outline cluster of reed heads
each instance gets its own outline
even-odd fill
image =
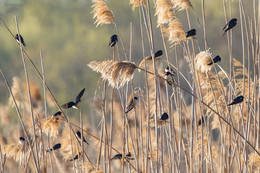
[[[93,114],[88,116],[80,108],[76,110],[79,114],[80,119],[68,116],[71,110],[63,111],[49,89],[45,96],[42,96],[40,86],[35,82],[30,81],[30,94],[28,94],[28,87],[18,77],[14,77],[10,92],[9,105],[1,105],[1,126],[8,127],[12,123],[11,114],[15,107],[18,113],[22,113],[21,124],[12,125],[12,130],[6,131],[0,135],[1,147],[1,170],[10,170],[14,167],[20,170],[26,171],[48,172],[52,171],[69,172],[201,172],[236,172],[248,171],[255,172],[260,171],[259,134],[260,130],[259,101],[259,54],[258,23],[254,23],[256,27],[251,27],[247,32],[240,35],[246,34],[253,46],[248,50],[247,69],[244,55],[243,63],[232,57],[232,31],[227,32],[226,39],[229,53],[230,67],[230,71],[226,72],[220,64],[214,63],[214,57],[208,47],[205,33],[203,38],[187,37],[187,32],[183,29],[181,21],[176,16],[184,10],[189,18],[189,11],[195,11],[189,0],[154,0],[155,15],[157,19],[157,26],[161,32],[164,51],[156,51],[153,45],[153,40],[150,9],[152,2],[143,0],[130,0],[133,10],[139,8],[145,30],[140,32],[147,32],[150,52],[150,56],[144,57],[139,66],[134,63],[126,55],[124,60],[117,56],[116,50],[121,49],[126,54],[125,48],[120,36],[113,13],[109,8],[104,0],[93,0],[93,13],[97,26],[105,24],[114,24],[119,36],[119,42],[112,49],[114,57],[101,61],[92,61],[86,65],[94,71],[100,73],[102,82],[98,82],[95,97],[92,102]],[[61,111],[59,116],[48,115],[42,104],[46,101],[49,106]],[[178,63],[180,57],[185,59],[190,73],[183,74]],[[137,72],[144,77],[144,86],[136,86],[133,80]],[[101,119],[98,126],[90,124],[89,116],[97,116]],[[237,104],[228,105],[241,94],[245,100]],[[205,22],[196,29],[205,32]],[[206,45],[199,45],[198,39],[204,40]],[[247,18],[241,18],[240,22],[247,22]],[[25,137],[25,141],[18,140],[20,136]],[[174,56],[169,53],[169,49],[175,52]],[[81,132],[81,138],[78,137],[76,131]],[[29,114],[33,114],[33,122],[30,118]],[[173,82],[168,82],[169,76]],[[85,137],[89,144],[83,141]],[[239,8],[243,8],[243,4],[240,4]],[[85,104],[83,99],[81,107]],[[182,57],[177,52],[181,52]],[[204,46],[205,50],[200,49]],[[253,64],[253,68],[249,67]]]

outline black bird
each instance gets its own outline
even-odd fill
[[[165,69],[165,72],[169,72],[174,73],[173,69],[171,67],[170,69],[168,65]],[[171,72],[170,70],[171,68]]]
[[[134,158],[133,158],[131,153],[129,151],[125,156],[126,159],[130,160],[134,160]]]
[[[74,158],[69,160],[70,161],[77,160],[79,158],[78,153]]]
[[[204,117],[201,117],[201,120],[200,118],[197,125],[199,126],[203,124],[204,124],[205,120],[207,120],[208,117],[206,115],[204,119]]]
[[[79,105],[80,107],[81,97],[83,96],[85,89],[84,87],[84,89],[80,91],[80,92],[73,103],[73,101],[63,104],[61,107],[67,109],[72,107],[76,109],[78,109]]]
[[[245,97],[241,95],[239,96],[234,99],[233,100],[229,105],[228,103],[228,106],[236,104],[243,102],[244,98]]]
[[[112,35],[110,38],[109,46],[112,47],[114,47],[118,41],[118,39],[117,35]]]
[[[117,154],[112,157],[114,158],[111,158],[111,160],[122,159],[122,154]]]
[[[22,36],[17,34],[16,34],[15,38],[16,40],[19,44],[22,43],[22,45],[26,46],[26,45]]]
[[[57,149],[61,148],[61,144],[60,143],[56,144],[49,150],[46,151],[49,152],[53,150],[57,150]]]
[[[186,32],[186,37],[188,37],[186,38],[191,37],[196,35],[196,30],[194,29],[192,29]]]
[[[19,140],[19,144],[23,144],[27,142],[26,141],[24,137],[20,137]]]
[[[212,65],[214,63],[220,62],[221,61],[221,57],[218,55],[212,59],[214,60],[207,65]]]
[[[77,131],[76,133],[77,137],[81,140],[81,136],[82,136],[80,131]],[[83,138],[83,142],[87,143],[88,144],[89,144],[84,137]]]
[[[169,117],[167,113],[163,113],[160,118],[159,120],[167,120]]]
[[[234,18],[232,19],[224,26],[223,30],[225,31],[223,35],[224,36],[226,32],[236,26],[237,22],[237,20],[238,19]]]
[[[166,75],[164,77],[167,82],[169,85],[173,85],[174,83],[174,78],[173,80],[174,73],[172,73],[168,71],[164,73]]]
[[[126,108],[125,113],[128,113],[129,112],[134,108],[138,101],[138,97],[136,96],[135,95],[133,99],[132,97],[128,102],[128,104]]]
[[[52,119],[54,117],[57,117],[61,115],[61,112],[60,111],[56,112],[56,113],[52,115]]]

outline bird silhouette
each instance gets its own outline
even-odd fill
[[[15,36],[16,41],[20,44],[21,42],[22,44],[22,45],[26,46],[26,45],[22,36],[17,34]]]
[[[126,159],[130,160],[134,160],[134,158],[132,156],[131,152],[128,152],[125,156]]]
[[[218,55],[212,59],[214,60],[212,61],[207,65],[213,65],[211,64],[216,63],[221,61],[221,57]]]
[[[112,35],[110,38],[109,46],[112,47],[114,47],[118,41],[118,39],[117,35]]]
[[[241,95],[239,96],[234,99],[233,100],[230,104],[227,105],[229,106],[243,102],[244,98],[245,97]]]
[[[25,138],[24,137],[20,137],[19,140],[19,144],[25,144],[26,142]]]
[[[59,143],[55,144],[50,150],[47,150],[47,152],[53,151],[58,149],[61,148],[61,144]]]
[[[117,154],[115,155],[111,158],[111,160],[122,159],[122,154]]]
[[[138,101],[139,100],[137,96],[132,97],[128,98],[130,99],[128,102],[128,104],[126,108],[125,113],[127,113],[131,111],[135,106]]]
[[[69,160],[70,161],[77,160],[79,157],[78,153],[74,158]]]
[[[76,109],[78,109],[80,105],[81,99],[82,95],[83,96],[85,89],[84,87],[84,89],[80,91],[80,92],[73,103],[73,101],[63,104],[61,107],[67,109],[72,107]]]
[[[237,22],[237,19],[235,18],[231,19],[223,28],[224,32],[225,31],[223,35],[224,36],[226,32],[236,26]]]
[[[159,120],[167,120],[169,117],[167,113],[163,113],[160,118]]]
[[[196,35],[196,29],[192,29],[186,32],[186,37],[189,38],[187,37],[192,37]]]
[[[82,137],[81,132],[77,131],[76,133],[77,137],[81,140],[81,135]],[[89,144],[84,137],[83,138],[83,142],[87,143],[88,144]]]
[[[61,112],[60,111],[56,112],[56,113],[52,115],[52,119],[54,117],[57,117],[61,115]]]
[[[174,70],[172,68],[168,68],[170,67],[168,65],[165,69],[165,72],[170,72],[175,74]],[[171,72],[170,70],[171,69]]]

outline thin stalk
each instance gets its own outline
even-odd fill
[[[22,48],[22,44],[19,44],[20,45],[20,49],[23,63],[24,67],[25,74],[27,87],[28,94],[30,106],[31,117],[33,129],[33,133],[35,141],[36,141],[36,133],[35,126],[33,111],[32,107],[32,103],[30,89],[28,74],[27,68],[23,53]],[[37,172],[39,172],[39,164],[40,166],[39,162],[38,149],[37,141],[35,144],[35,146],[36,156],[37,163],[36,167]],[[18,35],[20,35],[18,24],[18,22],[16,16],[14,17],[15,19],[16,27]],[[19,38],[19,42],[21,43],[20,37],[17,38]],[[33,151],[32,153],[34,153]]]

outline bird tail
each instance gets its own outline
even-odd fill
[[[226,29],[222,37],[224,37],[227,31]]]

